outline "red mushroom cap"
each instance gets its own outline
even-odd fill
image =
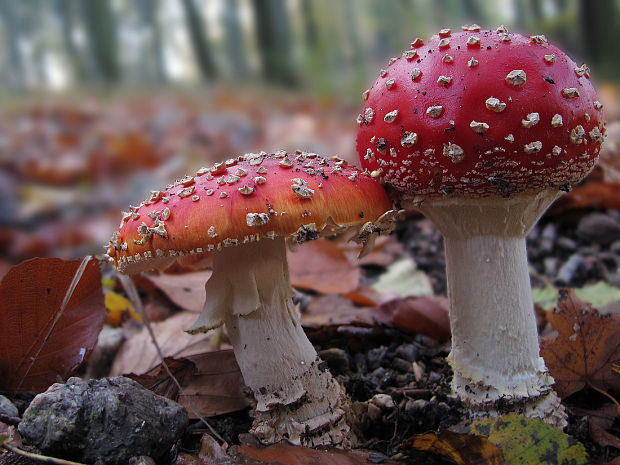
[[[586,65],[578,66],[563,52],[548,43],[544,36],[529,37],[508,32],[502,26],[496,31],[481,31],[474,26],[460,32],[443,31],[425,44],[418,38],[401,57],[392,60],[365,96],[367,101],[358,119],[357,149],[363,166],[404,196],[436,196],[454,193],[472,196],[509,195],[520,192],[535,192],[549,187],[565,189],[584,178],[596,163],[604,132],[603,115]]]
[[[131,274],[155,268],[163,268],[178,258],[205,254],[221,248],[278,236],[291,236],[298,242],[316,238],[326,225],[348,226],[375,221],[392,207],[384,188],[369,176],[334,156],[329,160],[311,153],[299,152],[292,154],[281,152],[269,155],[263,152],[259,154],[249,154],[199,170],[195,176],[188,176],[161,191],[153,191],[150,198],[124,215],[119,230],[113,237],[108,247],[108,254],[122,273]]]

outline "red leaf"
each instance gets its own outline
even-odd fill
[[[382,456],[368,451],[360,450],[344,450],[332,448],[314,449],[286,444],[277,444],[266,447],[261,447],[248,444],[238,446],[238,451],[242,457],[244,456],[265,463],[276,463],[284,465],[365,465],[371,463],[381,463],[387,465],[395,465],[397,462],[386,459]]]
[[[291,282],[294,287],[313,290],[323,294],[342,294],[354,291],[359,285],[361,273],[360,269],[350,261],[336,243],[321,239],[305,243],[298,247],[296,251],[287,253]]]
[[[243,393],[245,385],[232,349],[209,352],[181,359],[166,358],[165,360],[169,368],[182,387],[181,394],[162,364],[141,375],[130,374],[126,376],[135,380],[146,388],[158,394],[176,401],[185,407],[188,411],[190,418],[196,419],[195,410],[202,416],[209,417],[234,412],[247,408],[249,404],[248,397]]]
[[[562,196],[552,205],[547,214],[552,216],[561,214],[571,210],[588,208],[597,209],[611,209],[620,210],[620,183],[608,182],[590,182],[577,187],[570,192]]]
[[[386,302],[375,309],[373,314],[378,322],[392,326],[403,331],[426,335],[442,341],[450,340],[450,326],[448,305],[446,301],[437,297],[409,297],[396,299]]]
[[[13,267],[4,277],[0,285],[0,326],[2,333],[0,340],[0,390],[29,390],[40,392],[56,381],[68,377],[88,356],[95,345],[105,317],[104,299],[101,289],[101,278],[98,263],[92,259],[87,265],[85,271],[49,339],[44,343],[58,313],[66,293],[81,261],[67,261],[59,259],[32,259]]]

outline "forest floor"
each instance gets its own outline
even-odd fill
[[[177,267],[169,273],[144,275],[134,279],[165,358],[179,365],[182,388],[195,394],[192,399],[226,445],[204,440],[210,432],[195,418],[168,460],[178,465],[283,463],[298,464],[417,463],[565,463],[552,461],[506,462],[487,454],[495,446],[502,453],[510,452],[463,431],[466,413],[450,390],[451,369],[445,361],[450,349],[445,270],[441,233],[425,218],[410,214],[389,238],[381,238],[371,255],[358,260],[356,247],[323,239],[307,243],[288,254],[290,273],[306,334],[353,401],[367,410],[360,418],[359,450],[341,453],[277,446],[258,448],[247,434],[252,422],[247,393],[241,392],[238,368],[218,372],[221,357],[230,358],[230,347],[221,333],[194,339],[182,332],[194,321],[204,302],[204,284],[210,271],[188,272]],[[249,150],[304,147],[325,154],[337,153],[354,163],[354,110],[326,102],[294,101],[280,96],[214,94],[212,107],[200,107],[190,99],[142,99],[112,104],[102,110],[95,102],[18,108],[0,118],[0,127],[7,138],[0,151],[0,277],[18,263],[36,256],[72,258],[99,253],[118,223],[120,210],[152,190],[199,167]],[[549,320],[561,288],[575,289],[574,305],[596,330],[579,334],[578,341],[562,341],[562,350],[575,356],[574,342],[586,349],[594,338],[610,337],[612,354],[620,353],[619,336],[606,334],[620,315],[620,112],[616,111],[599,167],[586,182],[556,202],[526,239],[541,342],[558,340],[559,334]],[[580,354],[584,364],[609,374],[602,385],[587,373],[576,373],[572,389],[558,384],[558,390],[569,413],[568,444],[583,443],[592,464],[620,464],[620,418],[611,398],[620,396],[617,357],[601,362],[598,354]],[[162,372],[158,355],[109,266],[102,267],[107,321],[99,339],[111,339],[109,354],[96,350],[78,375],[88,378],[133,374],[145,386],[161,393]],[[23,355],[18,346],[22,334],[5,333],[0,362]],[[64,340],[47,346],[62,353],[64,343],[84,344],[78,335],[68,333]],[[10,395],[22,414],[32,395]],[[206,366],[214,373],[205,379],[185,367]],[[175,391],[166,393],[187,407],[187,397]],[[419,438],[433,439],[431,449],[424,452]],[[457,432],[465,442],[458,447],[448,428]],[[0,464],[14,463],[12,454],[2,453]],[[50,369],[51,380],[36,392],[41,392],[59,376]],[[43,276],[28,276],[44,289]],[[265,109],[265,99],[276,100],[278,105]],[[209,394],[219,382],[223,387],[217,396]],[[552,439],[552,447],[567,439],[565,435]],[[548,366],[552,374],[564,371],[561,366]],[[534,435],[527,427],[516,436]],[[536,443],[521,446],[536,453]],[[33,312],[40,315],[44,307],[35,304]],[[92,333],[94,346],[100,326]],[[6,424],[0,420],[0,438]],[[26,312],[19,304],[14,311]],[[604,314],[612,318],[601,323]]]

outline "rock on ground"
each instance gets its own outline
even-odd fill
[[[127,464],[131,457],[143,455],[158,459],[165,455],[182,434],[188,423],[188,415],[184,408],[175,402],[152,393],[131,379],[119,377],[83,381],[78,378],[70,378],[66,384],[54,384],[44,393],[37,395],[23,415],[23,419],[19,425],[19,431],[26,442],[49,455],[90,463],[100,460],[107,464]]]
[[[18,417],[19,413],[17,408],[7,397],[0,395],[0,414],[9,417]]]

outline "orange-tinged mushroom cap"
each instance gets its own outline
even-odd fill
[[[335,157],[329,160],[307,152],[261,154],[248,154],[198,171],[195,176],[187,176],[162,191],[154,191],[149,198],[123,216],[120,229],[113,237],[108,247],[108,254],[120,272],[130,274],[156,268],[164,268],[177,258],[203,254],[226,247],[278,236],[291,236],[298,242],[316,238],[326,225],[349,226],[374,222],[391,208],[391,203],[381,185],[372,178]]]

